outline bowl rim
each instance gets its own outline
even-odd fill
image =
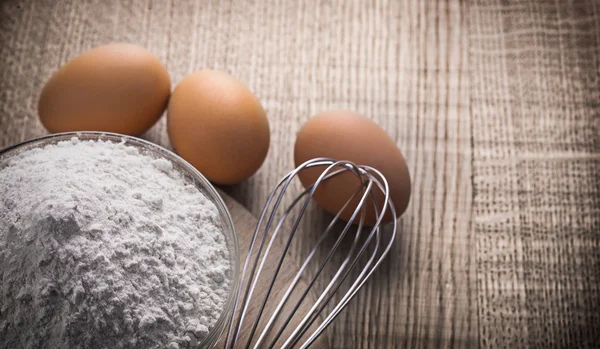
[[[196,348],[215,348],[222,336],[231,316],[231,312],[235,312],[234,305],[236,295],[240,280],[240,251],[237,233],[231,214],[221,196],[213,185],[205,176],[187,161],[172,151],[160,145],[138,137],[111,132],[91,131],[71,131],[44,135],[28,139],[0,149],[0,159],[11,151],[40,142],[54,139],[68,141],[69,138],[78,137],[90,137],[82,140],[95,140],[114,141],[120,138],[126,145],[128,141],[135,145],[145,147],[154,151],[168,160],[177,162],[193,180],[198,182],[200,187],[212,202],[217,206],[222,222],[226,226],[223,230],[227,229],[231,231],[231,242],[228,247],[232,265],[230,290],[226,301],[218,319],[210,330],[208,335],[202,342],[198,344]]]

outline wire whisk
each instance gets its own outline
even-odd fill
[[[270,194],[260,215],[242,271],[240,284],[235,297],[234,311],[229,321],[225,349],[240,348],[309,348],[353,298],[388,254],[395,239],[397,228],[397,218],[395,209],[391,200],[388,182],[378,170],[369,166],[355,164],[349,161],[339,161],[327,158],[315,158],[304,163],[283,177]],[[271,314],[263,328],[259,329],[259,324],[265,315],[265,308],[274,292],[277,277],[308,206],[319,185],[343,173],[350,173],[357,177],[360,184],[353,196],[348,199],[320,236]],[[340,214],[357,198],[361,198],[347,223],[304,290],[300,290],[300,297],[291,297],[300,279],[326,239],[340,219]],[[297,314],[301,305],[338,249],[344,254],[343,261],[316,301],[305,314]],[[322,167],[323,171],[313,185],[308,187],[283,210],[279,207],[293,179],[304,169]],[[293,223],[285,243],[282,255],[276,257],[276,265],[273,275],[262,275],[274,242],[284,229],[288,216]],[[375,209],[376,223],[372,226],[366,226],[365,219],[367,204]],[[383,234],[382,220],[387,211],[392,214],[391,233]],[[256,286],[261,278],[269,284],[266,294],[259,296],[255,295]],[[242,340],[240,335],[245,321],[253,321],[248,339]],[[255,319],[249,319],[248,310],[251,302],[259,302],[259,310]],[[303,316],[299,324],[292,329],[287,329],[294,315]],[[348,249],[339,248],[346,236],[353,242]],[[299,204],[299,213],[295,217],[289,213]],[[383,202],[377,202],[376,191],[383,193]],[[314,324],[320,315],[325,316],[319,325]],[[283,316],[284,320],[275,326],[277,320]],[[291,307],[291,310],[282,311],[286,307]],[[288,304],[291,298],[295,301]]]

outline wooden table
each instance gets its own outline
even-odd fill
[[[413,179],[414,194],[409,208],[400,221],[400,233],[390,257],[328,332],[333,348],[546,347],[600,348],[600,102],[600,5],[594,0],[572,2],[527,0],[509,2],[496,0],[454,1],[387,0],[369,1],[151,1],[3,1],[0,7],[0,147],[45,133],[35,114],[40,87],[61,64],[88,48],[113,41],[130,41],[146,46],[165,63],[175,84],[192,71],[208,67],[228,70],[255,90],[268,112],[272,132],[270,154],[256,176],[236,187],[222,188],[257,215],[272,185],[293,166],[291,158],[295,132],[313,113],[332,108],[348,108],[367,114],[387,130],[406,156]],[[296,257],[304,256],[328,217],[313,206],[310,221],[303,228],[310,235],[292,251]],[[168,147],[164,117],[145,137]]]

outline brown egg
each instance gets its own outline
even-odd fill
[[[210,180],[219,184],[233,184],[248,178],[258,170],[267,155],[270,141],[269,123],[264,110],[259,101],[246,86],[227,73],[218,71],[204,70],[185,77],[176,87],[169,102],[167,122],[169,138],[177,153],[193,165]]]
[[[170,78],[165,68],[157,58],[144,48],[130,44],[112,44],[92,49],[71,60],[53,75],[43,88],[39,99],[38,110],[41,122],[50,132],[83,131],[96,131],[113,132],[131,135],[140,135],[151,127],[161,116],[168,101],[170,90]]]
[[[399,217],[406,209],[410,198],[411,187],[409,172],[403,156],[393,140],[375,123],[369,119],[355,112],[340,110],[320,113],[309,120],[298,132],[294,152],[294,156],[296,167],[310,159],[320,157],[326,157],[338,160],[349,160],[358,165],[369,165],[380,171],[386,178],[390,186],[391,198]],[[360,180],[351,173],[344,173],[322,183],[315,192],[314,199],[319,205],[332,214],[336,214],[356,191],[360,184]],[[299,173],[299,177],[303,185],[307,187],[313,184],[321,174],[325,167],[306,169]],[[361,197],[357,197],[342,213],[341,218],[348,222]],[[372,201],[367,202],[366,223],[371,225],[376,222]],[[377,202],[381,204],[384,197],[382,192],[375,188]],[[384,216],[384,221],[390,221],[392,217],[389,213]]]

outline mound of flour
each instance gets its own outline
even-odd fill
[[[107,141],[82,141],[75,139],[23,152],[0,164],[0,348],[188,348],[203,340],[220,315],[230,288],[230,270],[229,255],[216,206],[176,171],[170,161],[141,154],[134,147]]]

